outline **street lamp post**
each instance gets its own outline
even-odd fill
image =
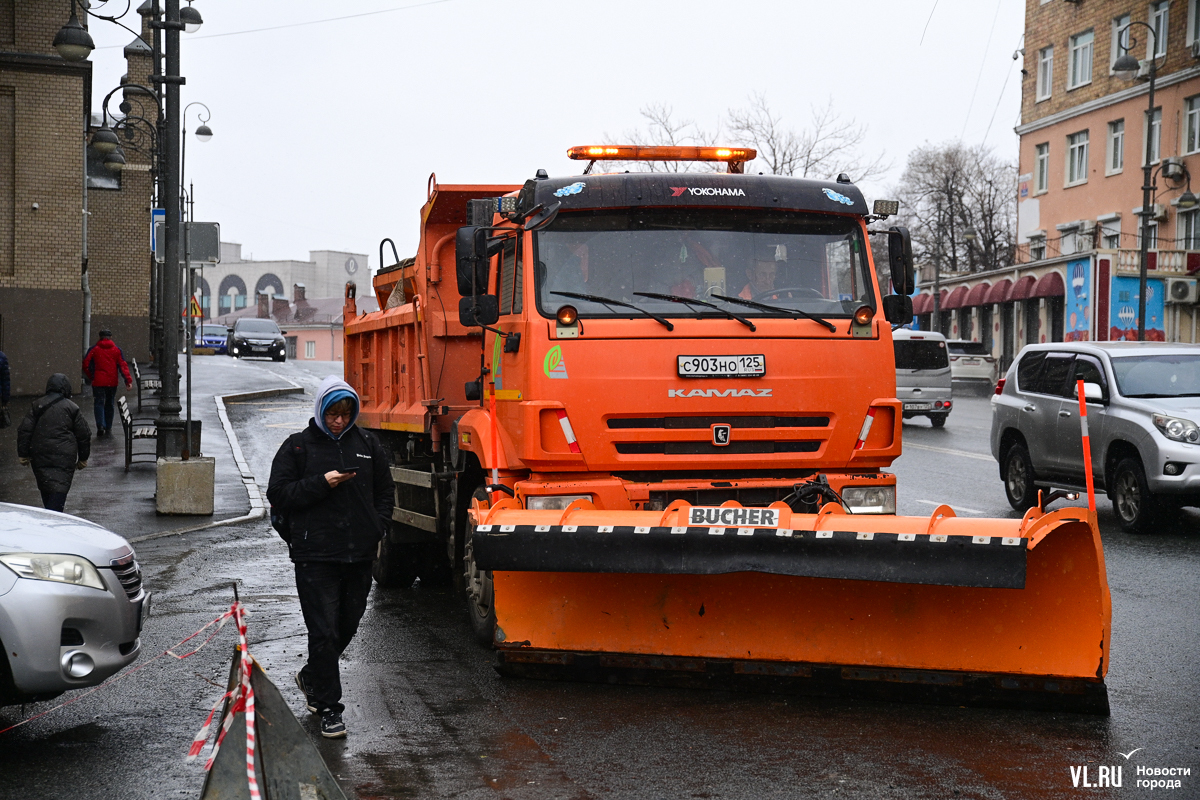
[[[187,197],[188,212],[186,225],[184,229],[184,267],[187,285],[187,296],[184,302],[186,323],[184,327],[186,337],[187,367],[186,372],[187,396],[185,435],[180,457],[186,460],[192,456],[192,358],[195,335],[195,327],[194,318],[191,313],[191,303],[195,294],[195,285],[193,271],[191,267],[191,253],[190,236],[191,224],[194,220],[194,190],[189,190]],[[184,171],[186,167],[186,123],[187,111],[194,105],[200,106],[204,111],[197,111],[200,123],[194,133],[199,141],[206,142],[212,138],[212,132],[207,123],[212,113],[204,103],[194,101],[184,108],[182,114],[184,126],[181,136],[180,182],[182,186]]]
[[[1139,273],[1138,322],[1138,341],[1145,341],[1145,327],[1149,238],[1149,221],[1153,213],[1153,194],[1154,190],[1152,157],[1155,137],[1153,128],[1155,85],[1157,74],[1157,32],[1150,24],[1135,20],[1129,24],[1145,27],[1151,36],[1151,56],[1148,60],[1148,108],[1146,145],[1143,172],[1143,198],[1141,211]],[[1141,65],[1138,59],[1130,54],[1129,49],[1138,42],[1129,35],[1129,45],[1113,65],[1113,71],[1128,80],[1135,79]]]

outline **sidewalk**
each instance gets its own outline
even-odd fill
[[[201,455],[216,457],[216,480],[213,516],[159,516],[155,504],[156,463],[148,459],[134,463],[127,474],[124,468],[124,440],[119,419],[113,424],[111,437],[94,438],[87,468],[77,473],[64,512],[96,522],[129,539],[140,539],[160,533],[197,527],[248,514],[252,503],[243,479],[243,467],[236,462],[214,397],[292,387],[279,376],[222,356],[193,357],[192,416],[202,422]],[[16,454],[16,429],[36,397],[13,397],[9,405],[13,426],[0,431],[0,501],[41,507],[40,498],[31,468],[19,466]],[[95,433],[95,423],[90,390],[72,381],[77,393],[72,397]],[[127,391],[122,384],[118,392],[124,394],[136,419],[137,399],[136,388]],[[186,418],[186,382],[184,376],[184,358],[180,357],[182,417]],[[157,416],[156,401],[144,406],[142,417]],[[135,442],[135,451],[150,451],[152,442]],[[140,364],[144,378],[152,371]]]

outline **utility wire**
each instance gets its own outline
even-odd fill
[[[224,37],[321,24],[407,10],[451,2],[453,0],[429,0],[425,2],[367,12],[330,18],[265,27],[261,28],[204,35],[188,35],[187,40],[192,41],[203,39]],[[112,45],[96,48],[97,50],[114,49],[122,45]]]
[[[968,108],[960,138],[961,139],[965,136],[965,132],[968,124],[973,106],[982,77],[987,64],[987,57],[999,12],[1003,0],[998,0],[991,27],[989,33],[979,71]]]
[[[932,7],[928,18],[922,33],[922,36],[919,43],[920,47],[923,43],[924,39],[935,10],[938,4],[938,0],[935,0],[933,7]]]
[[[989,133],[999,108],[1002,102],[1007,85],[1012,73],[1011,66],[1007,73],[999,96],[983,138],[985,144]],[[1018,40],[1017,47],[1019,51],[1021,42],[1025,35],[1022,33]],[[1018,108],[1018,115],[1017,124],[1019,124],[1020,116],[1020,108]]]

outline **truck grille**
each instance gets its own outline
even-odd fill
[[[142,594],[142,578],[140,567],[131,553],[130,555],[123,558],[111,561],[111,566],[127,595],[131,600],[135,600]]]
[[[607,428],[612,429],[704,429],[716,424],[727,424],[734,428],[752,428],[769,429],[785,427],[805,428],[810,427],[827,427],[830,421],[828,416],[713,416],[656,417],[652,418],[614,418],[607,420]]]
[[[820,441],[753,441],[733,442],[727,445],[716,446],[708,442],[674,442],[618,442],[613,445],[619,454],[709,455],[792,453],[816,452],[820,447]]]

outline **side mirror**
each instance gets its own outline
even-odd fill
[[[889,262],[893,291],[898,295],[911,295],[915,289],[915,274],[912,247],[910,234],[907,228],[903,226],[893,226],[888,230],[889,253]]]
[[[1085,381],[1084,386],[1085,401],[1090,401],[1103,402],[1103,388],[1098,384]],[[1078,385],[1073,386],[1073,396],[1078,399]]]
[[[527,231],[539,230],[551,224],[556,217],[562,205],[560,201],[555,201],[526,220],[523,227]]]
[[[495,295],[487,294],[482,294],[477,296],[467,296],[460,299],[459,306],[459,322],[466,327],[493,325],[499,320],[499,310],[498,299]]]
[[[455,243],[456,275],[459,294],[465,297],[471,297],[475,292],[486,293],[488,277],[487,244],[487,229],[464,225],[457,230]]]
[[[894,294],[882,297],[882,302],[885,319],[892,324],[905,324],[912,321],[914,311],[912,298],[907,295]]]
[[[281,335],[282,335],[286,336],[288,332],[286,330],[282,330],[280,331]]]

